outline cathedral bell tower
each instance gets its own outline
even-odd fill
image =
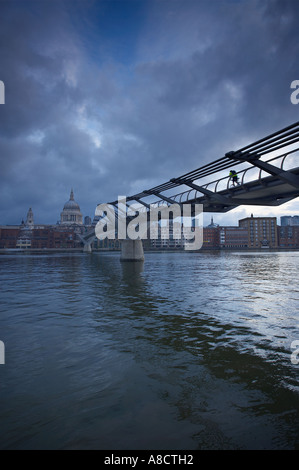
[[[34,221],[33,212],[31,208],[29,208],[27,215],[26,222],[26,226],[33,227],[34,225]]]

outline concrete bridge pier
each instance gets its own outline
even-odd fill
[[[83,252],[86,253],[90,253],[92,252],[91,243],[86,243],[85,245],[84,243]]]
[[[142,242],[142,240],[132,240],[128,239],[126,240],[122,240],[121,245],[121,256],[120,260],[123,261],[144,261],[144,252]]]

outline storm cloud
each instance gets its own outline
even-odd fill
[[[118,195],[128,195],[146,189],[222,156],[226,153],[297,121],[299,108],[290,101],[290,83],[299,77],[298,63],[299,43],[298,31],[299,3],[292,0],[214,0],[209,2],[193,0],[129,0],[121,1],[0,1],[0,78],[5,84],[5,105],[0,105],[0,223],[18,224],[29,208],[33,208],[36,222],[55,223],[72,187],[83,214],[93,216],[96,204],[117,199]],[[298,201],[279,211],[298,211]],[[246,209],[240,208],[238,213],[244,215]]]

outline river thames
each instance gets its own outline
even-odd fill
[[[299,449],[299,354],[293,345],[299,340],[298,318],[299,304],[299,252],[219,252],[145,253],[145,263],[120,262],[119,253],[97,253],[9,254],[0,256],[1,295],[0,339],[5,345],[5,364],[0,365],[0,449],[102,449],[106,450],[173,449]]]

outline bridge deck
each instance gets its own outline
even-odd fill
[[[183,202],[183,203],[194,204],[194,203],[203,204],[203,210],[206,212],[226,212],[241,205],[252,205],[273,206],[277,206],[297,197],[299,197],[299,190],[290,184],[284,182],[276,176],[268,176],[263,178],[245,183],[245,184],[233,187],[220,191],[216,194],[226,199],[227,197],[227,204],[224,202],[218,201],[212,197],[204,196],[197,197]],[[295,175],[299,175],[299,167],[288,171]]]

